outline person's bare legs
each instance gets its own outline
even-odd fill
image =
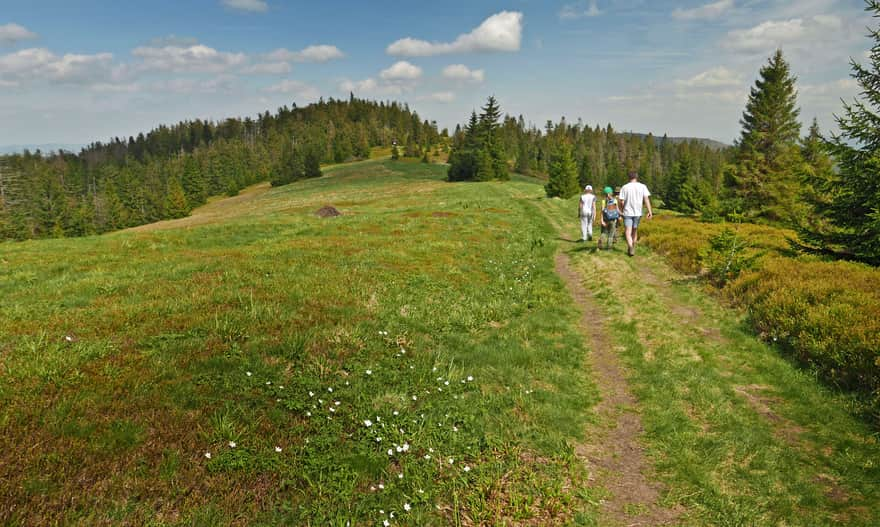
[[[632,226],[625,226],[625,234],[628,251],[631,252],[634,250],[634,230]]]

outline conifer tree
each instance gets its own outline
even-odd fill
[[[566,141],[562,141],[556,148],[551,157],[549,167],[549,178],[548,183],[544,186],[548,197],[555,197],[568,198],[579,194],[579,186],[577,170],[577,165],[573,157],[571,144]]]
[[[182,185],[176,178],[171,178],[168,183],[168,189],[166,194],[165,211],[165,216],[171,218],[181,218],[187,216],[190,211]]]
[[[796,216],[797,186],[797,174],[801,161],[798,145],[800,126],[798,121],[797,94],[795,88],[796,78],[792,76],[781,50],[777,50],[760,71],[759,77],[751,91],[741,122],[743,128],[741,137],[737,144],[737,163],[728,170],[727,179],[732,188],[734,198],[730,205],[750,217],[789,222]]]
[[[850,103],[844,103],[843,112],[836,120],[841,134],[832,136],[826,143],[826,147],[837,163],[838,171],[816,177],[817,193],[824,198],[814,203],[815,213],[828,219],[828,225],[800,228],[801,239],[816,250],[873,264],[880,265],[880,170],[880,28],[872,28],[869,34],[873,41],[866,66],[851,60],[852,77],[859,83],[861,96]],[[866,10],[876,19],[880,18],[880,0],[867,0]],[[816,166],[815,157],[812,164]]]

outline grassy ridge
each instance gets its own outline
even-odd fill
[[[451,185],[441,183],[442,167],[374,161],[333,169],[328,177],[270,190],[261,189],[194,218],[106,236],[0,245],[0,507],[0,523],[15,525],[75,524],[194,525],[262,524],[381,525],[383,520],[422,525],[484,522],[593,523],[598,500],[585,484],[585,470],[572,454],[597,396],[582,367],[585,352],[566,293],[553,271],[554,234],[525,201],[512,200],[509,194],[538,195],[541,187],[530,183]],[[312,212],[328,203],[345,213],[340,217],[320,220]]]
[[[807,365],[834,384],[868,394],[871,413],[875,422],[880,422],[880,270],[865,265],[846,262],[827,262],[808,257],[796,257],[791,253],[787,239],[795,236],[792,232],[771,227],[742,224],[734,226],[739,236],[765,254],[754,270],[745,273],[724,287],[722,295],[736,305],[747,308],[751,324],[764,339],[771,340],[800,362]],[[700,250],[706,246],[709,238],[722,230],[724,225],[701,223],[687,217],[657,216],[656,228],[645,230],[644,241],[655,251],[664,255],[675,268],[688,273],[700,273]]]

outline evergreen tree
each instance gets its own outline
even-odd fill
[[[490,96],[482,110],[479,121],[479,148],[487,153],[490,159],[490,170],[488,174],[478,174],[478,180],[493,179],[505,180],[509,179],[506,159],[500,136],[499,120],[501,116],[499,106],[494,96]]]
[[[800,130],[795,87],[796,78],[792,76],[781,50],[777,50],[760,71],[759,77],[751,91],[741,122],[743,128],[741,137],[737,145],[737,163],[728,170],[727,179],[733,190],[732,207],[737,208],[748,216],[776,221],[792,221],[796,215],[797,189],[797,174],[801,161],[798,143]]]
[[[828,224],[800,229],[801,239],[813,249],[880,266],[880,153],[880,28],[873,28],[869,35],[873,40],[867,66],[851,60],[852,76],[859,84],[861,97],[850,103],[844,103],[843,112],[836,120],[841,134],[832,136],[826,143],[828,151],[837,162],[838,173],[823,171],[815,179],[816,191],[822,198],[814,203],[815,214],[828,218]],[[875,19],[880,18],[880,0],[868,0],[866,9]],[[813,168],[824,166],[825,160],[812,159]]]
[[[572,146],[567,142],[563,141],[556,148],[551,157],[549,168],[549,178],[548,183],[544,186],[548,197],[555,197],[568,198],[577,195],[580,190],[577,171],[577,166],[572,154]]]
[[[188,206],[184,190],[180,182],[175,178],[171,178],[168,183],[168,190],[166,195],[165,210],[165,216],[171,218],[181,218],[187,216],[190,210]]]

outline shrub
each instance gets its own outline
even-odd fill
[[[757,259],[762,253],[748,255],[745,253],[751,248],[749,244],[741,239],[735,231],[728,227],[709,239],[709,245],[700,252],[700,261],[710,281],[721,288],[731,280],[739,277],[743,271],[753,268]]]

